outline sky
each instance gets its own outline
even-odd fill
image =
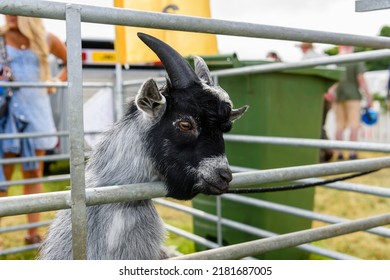
[[[355,0],[238,0],[210,0],[212,18],[219,19],[255,23],[278,26],[299,28],[324,31],[372,36],[376,36],[384,25],[390,25],[390,9],[360,13],[355,12]],[[237,53],[239,59],[264,59],[269,51],[275,51],[281,56],[282,60],[288,62],[301,60],[301,52],[296,46],[298,42],[228,36],[218,35],[218,47],[221,54]],[[83,23],[82,28],[82,38],[114,39],[114,27],[97,24]],[[49,32],[53,33],[65,41],[65,22],[54,20],[45,20],[45,25]],[[113,6],[113,0],[56,0],[56,2],[66,2],[111,7]],[[332,45],[321,44],[314,44],[318,52],[330,47]],[[4,22],[1,17],[0,23]]]

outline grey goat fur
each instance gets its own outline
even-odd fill
[[[146,34],[137,35],[158,55],[166,69],[168,74],[167,85],[159,89],[153,79],[148,79],[141,87],[134,101],[130,102],[126,113],[110,130],[106,132],[89,159],[86,168],[86,187],[90,188],[146,182],[161,181],[165,184],[168,196],[184,200],[193,198],[198,193],[217,195],[223,193],[227,189],[232,177],[224,151],[223,132],[229,131],[233,122],[244,114],[248,106],[233,110],[230,98],[224,90],[214,85],[205,62],[199,57],[195,57],[195,72],[190,66],[174,49],[159,40]],[[106,204],[87,208],[87,259],[161,259],[167,257],[162,247],[166,234],[163,223],[153,205],[152,201],[148,199],[134,202]],[[40,249],[40,259],[72,259],[71,211],[67,209],[58,212]]]

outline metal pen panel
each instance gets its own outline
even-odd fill
[[[207,33],[262,38],[317,42],[323,43],[359,45],[377,48],[390,48],[390,38],[373,37],[316,31],[293,28],[183,16],[83,5],[69,5],[49,1],[13,0],[1,0],[0,7],[2,13],[67,20],[67,25],[69,80],[68,88],[70,93],[71,153],[72,192],[67,192],[3,198],[0,204],[0,216],[68,208],[72,209],[74,259],[86,259],[86,230],[85,221],[86,205],[92,205],[164,196],[166,191],[162,183],[142,184],[127,186],[117,186],[85,190],[85,185],[82,118],[81,61],[80,31],[81,21],[108,24],[112,24]],[[235,175],[231,186],[236,187],[258,183],[272,182],[349,172],[362,171],[390,166],[389,158],[361,160],[345,163],[338,163],[275,169]],[[387,215],[323,228],[290,234],[268,240],[235,246],[232,253],[231,247],[224,249],[222,255],[235,258],[248,249],[255,250],[254,245],[259,245],[268,250],[301,244],[306,242],[385,224],[390,222],[389,214]],[[253,68],[240,69],[240,74],[273,71],[340,62],[384,58],[390,55],[387,49],[364,54],[355,54],[348,56],[318,59],[310,62],[265,65]],[[215,72],[220,75],[228,75],[237,74],[233,68],[232,72]],[[312,142],[304,145],[316,147],[324,144]],[[25,86],[41,86],[30,84],[25,84]],[[54,84],[61,87],[65,84]],[[291,141],[288,145],[295,145]],[[373,1],[382,3],[386,1]]]
[[[197,217],[201,218],[205,220],[212,221],[216,223],[220,220],[221,224],[230,228],[238,230],[261,237],[273,237],[279,235],[275,233],[248,225],[235,221],[225,218],[221,218],[216,215],[210,214],[209,213],[173,202],[169,201],[165,199],[158,198],[153,200],[155,203],[192,215],[193,217]],[[341,253],[322,248],[309,244],[304,244],[296,247],[303,250],[321,255],[335,259],[356,259],[355,257]],[[168,231],[173,227],[167,227]],[[176,231],[175,233],[180,235],[180,233]],[[198,243],[197,240],[191,239],[192,240]],[[214,248],[210,246],[204,245],[210,248]],[[188,236],[181,235],[183,236],[188,238]],[[203,245],[205,244],[199,243]]]
[[[67,4],[66,9],[67,52],[68,72],[69,108],[69,117],[70,147],[71,195],[72,227],[73,259],[87,259],[86,238],[86,207],[84,149],[83,108],[82,75],[81,46],[81,24],[80,7],[76,5]]]

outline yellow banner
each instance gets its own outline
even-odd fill
[[[143,32],[149,34],[158,38],[170,45],[179,52],[182,56],[195,55],[210,55],[218,53],[216,35],[204,34],[176,31],[132,27],[116,26],[116,33],[115,46],[120,63],[146,63],[160,61],[157,57],[144,43],[140,41],[136,35],[137,32]],[[202,17],[211,17],[209,1],[205,0],[190,1],[186,0],[114,0],[114,6],[130,9],[150,11]]]

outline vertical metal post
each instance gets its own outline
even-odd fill
[[[220,247],[224,246],[223,245],[223,241],[222,224],[222,201],[220,196],[217,196],[216,199],[216,211],[218,219],[217,220],[217,242]],[[218,76],[217,77],[216,75],[212,77],[214,82],[214,85],[219,85]]]
[[[217,219],[217,242],[220,247],[224,246],[223,245],[222,228],[222,211],[221,202],[221,198],[222,197],[218,196],[216,198],[216,213],[218,218]]]
[[[81,23],[80,6],[76,5],[66,4],[66,27],[67,49],[68,81],[69,103],[69,118],[68,116],[70,139],[70,148],[71,196],[72,226],[73,258],[79,260],[87,258],[86,241],[86,205],[85,182],[84,155],[83,108],[82,75],[81,46]]]
[[[122,117],[123,113],[123,99],[124,101],[123,93],[124,95],[123,88],[122,70],[122,66],[120,63],[116,63],[115,72],[115,86],[114,103],[115,107],[114,108],[115,116],[114,114],[115,120],[116,121],[117,121]]]

